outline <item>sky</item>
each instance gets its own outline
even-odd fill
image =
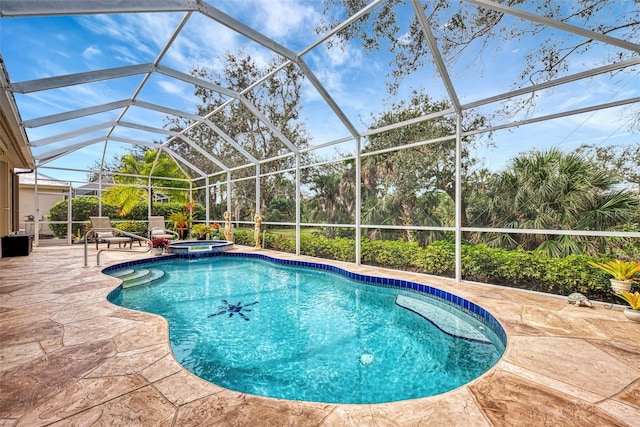
[[[161,13],[13,18],[0,18],[0,50],[12,83],[67,74],[148,63],[155,60],[185,15],[181,13]],[[325,42],[302,57],[359,132],[365,131],[376,116],[420,87],[435,100],[447,98],[447,91],[433,64],[420,67],[401,83],[397,95],[391,96],[386,90],[395,61],[383,45],[380,51],[366,52],[356,39],[338,49],[329,49]],[[481,135],[476,153],[488,169],[499,170],[517,153],[557,146],[569,151],[584,143],[601,144],[639,144],[638,135],[629,132],[629,125],[640,113],[637,105],[629,107],[618,107]],[[478,43],[447,64],[456,94],[464,104],[524,86],[520,75],[525,65],[526,55],[546,38],[567,35],[560,30],[548,29],[536,34],[528,34],[518,39],[498,38],[490,40],[478,54]],[[322,3],[318,0],[209,0],[209,4],[293,51],[302,52],[320,38],[313,30],[322,20]],[[202,15],[194,13],[161,61],[161,65],[186,73],[199,66],[218,73],[222,66],[221,57],[228,52],[246,51],[260,64],[267,64],[275,54]],[[640,96],[639,66],[538,93],[533,111],[516,116],[513,120],[543,116],[608,102]],[[16,93],[15,98],[24,121],[53,114],[130,98],[143,80],[141,74],[112,81],[80,85],[23,95]],[[41,141],[49,136],[116,120],[121,109],[26,130],[36,155],[105,135],[107,128],[53,142]],[[303,88],[301,117],[313,138],[310,144],[317,145],[347,137],[349,132],[308,82]],[[191,85],[154,73],[136,99],[194,113],[197,102]],[[106,154],[107,160],[130,149],[130,143],[110,142],[105,150],[104,143],[93,144],[47,164],[52,167],[87,169]],[[561,76],[585,71],[604,62],[615,50],[595,42],[595,47],[571,58]],[[165,122],[165,115],[132,106],[122,120],[161,128]],[[637,12],[638,4],[632,0],[621,0],[597,18],[606,23],[616,19],[618,14]],[[162,135],[121,127],[113,135],[152,142],[164,139]],[[396,8],[401,34],[407,31],[412,9],[409,2]],[[46,175],[67,180],[83,180],[87,174],[46,169]],[[504,105],[497,103],[478,110],[480,114],[491,115]],[[334,147],[343,153],[353,153],[353,142]],[[519,18],[509,17],[504,20],[505,27]],[[334,152],[332,148],[321,151],[327,156]],[[505,118],[497,118],[493,124],[503,123]]]

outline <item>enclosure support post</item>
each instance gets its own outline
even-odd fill
[[[190,186],[189,189],[189,205],[191,205],[191,203],[193,200],[193,182],[191,181],[189,181]],[[192,225],[193,222],[193,206],[192,206],[189,213],[189,220]]]
[[[35,207],[34,230],[34,243],[36,247],[39,246],[39,234],[40,212],[39,202],[38,187],[38,171],[37,166],[34,170],[34,185]]]
[[[263,214],[260,210],[260,164],[256,164],[256,184],[255,182],[256,188],[256,199],[255,212]]]
[[[295,204],[296,220],[296,255],[300,255],[301,237],[301,194],[300,187],[301,183],[300,162],[300,153],[296,153],[296,174],[295,178],[296,184],[296,200]]]
[[[152,197],[152,183],[151,176],[148,177],[147,192],[147,196],[148,212],[147,219],[151,217],[152,215],[152,202],[153,204]]]
[[[102,216],[102,181],[103,177],[102,168],[100,168],[98,175],[98,195],[97,193],[98,199],[98,216]]]
[[[227,189],[227,209],[230,213],[231,214],[232,205],[231,200],[232,195],[231,180],[231,174],[228,170],[226,173]]]
[[[210,183],[208,174],[205,178],[205,201],[206,215],[206,219],[205,224],[209,226],[210,220]]]
[[[455,280],[459,283],[462,279],[461,249],[462,245],[462,185],[461,181],[462,177],[462,173],[461,169],[462,165],[462,122],[461,113],[459,110],[456,115],[456,139],[455,162]]]
[[[361,137],[356,138],[355,162],[356,168],[355,181],[354,186],[355,184],[355,261],[356,265],[361,265],[361,183]]]
[[[68,194],[68,202],[67,207],[68,205],[67,215],[68,219],[67,220],[67,244],[70,245],[72,244],[73,230],[72,226],[73,222],[73,216],[72,218],[73,213],[72,204],[72,185],[69,181]]]

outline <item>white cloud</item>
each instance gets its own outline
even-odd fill
[[[155,58],[159,52],[159,48],[165,45],[178,22],[176,15],[162,14],[147,14],[141,13],[122,16],[114,15],[98,15],[78,18],[78,22],[91,33],[102,37],[106,36],[115,43],[128,46],[130,53],[138,58],[137,62],[148,62],[151,58]]]
[[[183,85],[174,83],[169,81],[162,81],[158,82],[158,86],[160,86],[164,92],[174,95],[183,95],[184,93],[184,89]]]
[[[82,53],[82,55],[84,58],[89,60],[96,56],[101,54],[102,53],[100,49],[92,45],[92,46],[87,47]]]
[[[240,48],[237,34],[225,27],[201,15],[193,15],[178,37],[174,42],[163,60],[166,64],[183,72],[190,72],[193,67],[203,67],[209,70],[221,71],[222,67],[220,57],[227,51],[234,51]]]
[[[308,4],[304,4],[296,0],[282,0],[278,1],[268,0],[254,0],[252,3],[256,9],[254,20],[259,26],[260,30],[264,32],[267,36],[277,39],[285,38],[303,28],[311,29],[319,21],[320,13]]]

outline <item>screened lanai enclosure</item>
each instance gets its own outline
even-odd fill
[[[89,205],[74,200],[95,199],[97,212],[118,221],[160,214],[157,207],[166,202],[184,205],[192,223],[221,224],[229,211],[239,240],[244,228],[252,229],[257,212],[264,218],[270,249],[471,279],[488,280],[487,271],[515,269],[507,253],[525,255],[546,266],[540,259],[611,256],[637,259],[640,254],[640,3],[633,0],[528,1],[446,0],[311,1],[125,0],[116,1],[42,0],[0,1],[2,93],[8,107],[2,114],[17,124],[16,144],[31,157],[13,171],[20,180],[20,208],[12,232],[31,228],[38,244],[46,243],[38,230],[64,225],[61,243],[72,244],[75,226],[86,223]]]

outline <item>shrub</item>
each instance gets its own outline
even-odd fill
[[[99,202],[97,198],[88,196],[80,196],[72,199],[72,220],[75,224],[72,224],[72,233],[74,236],[78,234],[78,230],[82,236],[88,229],[89,225],[79,223],[88,221],[90,216],[98,216],[99,208]],[[68,200],[64,200],[58,202],[52,207],[47,215],[47,220],[52,222],[59,221],[68,221]],[[67,223],[63,224],[49,224],[49,227],[56,238],[66,238],[67,234]],[[117,208],[107,204],[103,204],[102,207],[103,216],[117,217]]]
[[[246,230],[238,230],[234,232],[234,243],[241,245],[252,246],[254,246],[255,243],[253,237],[253,233]]]

